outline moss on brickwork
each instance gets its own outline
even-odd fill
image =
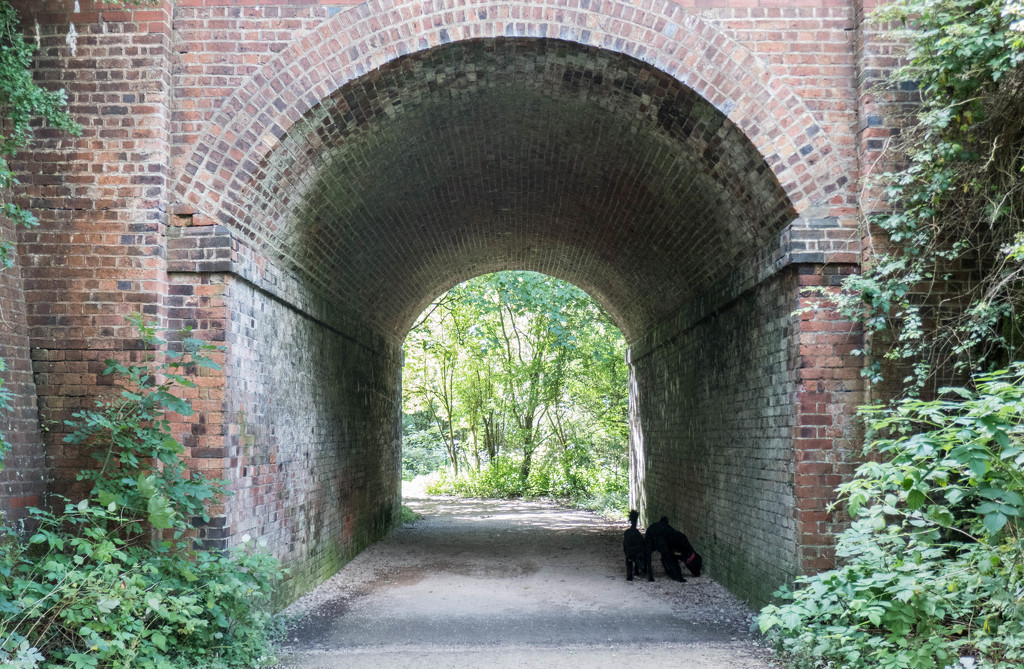
[[[400,498],[399,478],[400,448],[397,424],[400,353],[387,349],[373,350],[236,279],[230,284],[230,356],[226,370],[228,378],[228,420],[238,422],[244,411],[247,430],[229,439],[228,456],[235,495],[227,501],[227,526],[234,537],[246,534],[266,540],[270,548],[291,569],[280,596],[286,602],[324,580],[396,524]]]

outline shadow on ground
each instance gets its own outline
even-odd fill
[[[286,610],[294,620],[281,653],[283,667],[498,667],[619,667],[635,658],[664,667],[755,669],[771,667],[770,656],[750,632],[751,611],[707,576],[679,583],[668,580],[657,564],[654,582],[626,581],[621,542],[625,524],[612,522],[590,513],[538,502],[465,499],[407,495],[405,503],[425,518],[401,528],[357,557],[337,575]]]

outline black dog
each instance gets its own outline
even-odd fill
[[[667,545],[674,557],[682,561],[693,576],[699,577],[702,569],[702,559],[693,548],[685,534],[677,530],[671,528],[667,538]]]
[[[626,579],[632,582],[634,574],[638,575],[645,572],[650,574],[649,554],[646,549],[646,545],[643,535],[637,527],[637,523],[639,515],[636,510],[631,510],[629,516],[631,527],[624,532],[623,543],[626,565]]]
[[[652,552],[659,551],[662,565],[667,575],[675,581],[685,582],[678,560],[669,544],[669,537],[674,530],[669,524],[666,516],[662,516],[660,520],[647,528],[645,539],[646,561],[648,566],[652,566]],[[654,581],[652,569],[648,569],[648,581]]]

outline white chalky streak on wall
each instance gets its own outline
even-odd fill
[[[73,57],[77,55],[77,32],[74,24],[72,23],[69,28],[66,39],[66,43],[70,50]]]

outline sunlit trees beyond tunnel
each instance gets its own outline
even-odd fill
[[[627,376],[624,337],[606,314],[585,292],[563,281],[534,272],[498,272],[460,283],[430,305],[406,338],[403,380],[403,477],[435,473],[432,491],[487,496],[540,495],[567,498],[599,509],[624,509],[627,503]]]

